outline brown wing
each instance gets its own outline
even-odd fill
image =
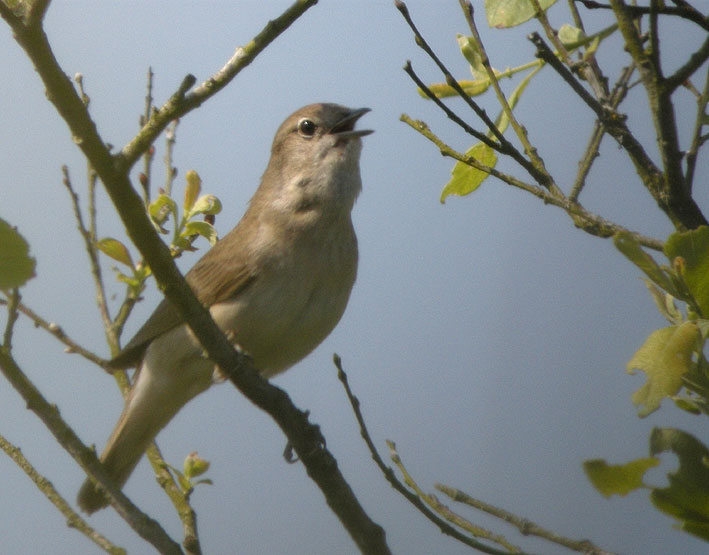
[[[245,242],[241,240],[238,225],[202,257],[192,269],[186,274],[185,278],[202,304],[208,307],[236,295],[250,285],[257,276],[249,263],[248,253],[243,247]],[[137,365],[152,340],[183,323],[183,319],[170,301],[164,298],[145,323],[125,347],[109,364],[110,368],[127,368]]]

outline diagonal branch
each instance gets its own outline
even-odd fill
[[[136,138],[114,159],[99,134],[84,105],[56,60],[43,30],[38,27],[29,28],[10,18],[5,18],[14,30],[16,39],[30,57],[46,87],[48,97],[70,128],[73,138],[101,179],[127,230],[129,236],[151,268],[165,295],[190,327],[210,358],[249,400],[272,416],[286,436],[306,468],[307,473],[322,491],[330,508],[337,516],[361,551],[373,554],[389,554],[383,529],[369,518],[339,470],[336,460],[326,448],[318,427],[310,423],[306,413],[297,409],[284,391],[268,382],[255,371],[247,356],[236,351],[213,321],[206,308],[199,303],[175,265],[167,246],[161,241],[147,217],[143,202],[131,185],[128,175],[130,167],[171,120],[198,106],[222,88],[269,43],[308,8],[315,4],[315,0],[298,0],[282,16],[271,22],[246,47],[239,49],[222,71],[188,96],[183,95],[194,80],[187,77],[172,99],[144,127]]]
[[[631,13],[623,0],[609,0],[625,42],[626,47],[637,67],[647,94],[663,168],[662,178],[657,181],[654,196],[660,206],[668,215],[677,229],[693,229],[701,225],[706,225],[707,221],[689,192],[682,169],[682,156],[680,152],[676,121],[671,95],[675,88],[692,72],[701,64],[700,60],[709,56],[709,38],[699,52],[692,57],[679,77],[675,74],[670,82],[663,78],[660,68],[658,46],[652,47],[652,40],[650,51],[645,48]],[[651,34],[656,36],[656,30],[651,30]]]
[[[494,555],[503,555],[508,552],[501,552],[463,534],[458,530],[445,522],[429,509],[418,496],[407,489],[397,478],[392,468],[386,465],[377,450],[372,440],[361,412],[359,399],[353,393],[349,385],[347,376],[342,367],[342,363],[338,354],[333,355],[333,361],[338,371],[338,378],[342,383],[360,429],[360,433],[368,448],[372,458],[392,487],[401,494],[425,516],[439,528],[441,532],[454,538],[461,542],[482,552]]]
[[[22,469],[38,488],[60,511],[67,520],[67,526],[77,529],[85,535],[103,550],[112,555],[126,555],[125,549],[118,547],[88,524],[82,517],[73,510],[69,504],[54,487],[52,483],[46,477],[41,475],[37,470],[23,454],[20,448],[10,443],[7,439],[0,435],[0,447],[15,464]]]
[[[438,97],[418,76],[414,70],[408,59],[403,69],[423,92],[453,121],[464,130],[464,131],[498,152],[504,153],[499,143],[492,140],[485,134],[474,129],[463,120],[444,103]]]
[[[597,119],[590,139],[584,153],[583,157],[579,163],[579,170],[569,195],[569,201],[576,202],[585,184],[586,179],[591,169],[593,163],[597,157],[601,142],[606,132],[605,128],[601,121]],[[633,64],[623,70],[610,95],[609,102],[609,106],[612,110],[616,110],[627,94],[629,81],[635,69]]]
[[[674,7],[666,5],[654,8],[643,6],[638,6],[632,5],[628,6],[629,13],[636,17],[649,14],[652,9],[658,14],[675,16],[686,19],[695,23],[709,32],[709,17],[702,14],[696,8],[683,1],[673,0],[678,5]],[[607,4],[603,4],[594,0],[572,0],[583,4],[588,10],[599,9],[603,9],[612,10],[611,6]]]
[[[670,93],[680,86],[703,64],[709,59],[709,36],[699,49],[691,55],[685,64],[678,68],[676,72],[665,79],[664,86]]]
[[[182,116],[199,106],[229,84],[238,73],[247,66],[272,42],[308,9],[316,4],[318,0],[296,0],[289,8],[276,18],[268,22],[261,32],[256,35],[247,45],[237,48],[233,55],[221,69],[191,92],[187,93],[197,80],[189,74],[176,92],[161,108],[154,111],[139,133],[122,150],[118,158],[118,166],[123,171],[128,170],[147,149],[171,121]]]
[[[563,209],[572,219],[575,225],[592,235],[604,238],[611,237],[619,232],[626,232],[630,234],[642,245],[662,252],[664,242],[628,230],[621,226],[588,211],[578,202],[572,201],[565,197],[559,198],[542,188],[524,182],[510,175],[485,165],[473,157],[457,152],[451,148],[432,132],[424,122],[412,120],[408,115],[404,114],[399,118],[424,136],[438,147],[442,155],[451,157],[457,160],[499,179],[507,184],[523,190],[539,198],[546,204],[550,204]]]
[[[405,3],[400,0],[395,0],[395,5],[415,35],[416,44],[423,49],[439,68],[446,80],[447,84],[453,88],[483,122],[490,132],[499,143],[499,147],[492,147],[500,152],[511,157],[530,174],[530,176],[542,186],[549,187],[553,184],[546,172],[541,171],[507,140],[487,114],[462,88],[458,82],[428,44],[419,31],[412,19]]]
[[[573,75],[556,57],[537,32],[532,33],[529,38],[537,48],[536,56],[547,62],[595,113],[607,131],[627,153],[643,183],[663,211],[678,230],[693,229],[700,225],[705,225],[707,222],[696,203],[680,184],[674,182],[668,186],[668,179],[661,169],[657,167],[645,150],[642,144],[635,138],[626,125],[624,116],[597,101],[577,80]]]
[[[143,538],[150,543],[161,553],[182,554],[180,547],[166,533],[158,523],[139,510],[113,483],[99,462],[94,452],[84,445],[75,433],[61,417],[57,408],[46,400],[21,370],[7,348],[3,346],[0,350],[0,369],[6,378],[27,403],[27,407],[37,415],[62,446],[80,465],[87,474],[101,483],[112,499],[112,505],[130,526]]]

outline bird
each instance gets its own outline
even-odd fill
[[[351,109],[334,103],[316,103],[301,108],[289,116],[278,129],[273,140],[269,162],[260,183],[239,223],[197,262],[184,277],[200,302],[208,308],[213,319],[234,345],[251,356],[254,366],[267,379],[290,368],[316,348],[331,332],[344,314],[357,274],[358,245],[350,213],[362,188],[359,165],[362,141],[372,130],[355,130],[355,124],[370,108]],[[99,459],[116,486],[123,487],[150,443],[187,402],[210,387],[218,377],[214,363],[207,359],[199,342],[170,301],[164,298],[142,327],[108,366],[115,369],[136,367],[133,384],[126,397],[124,409]],[[108,505],[108,498],[100,487],[88,477],[78,492],[77,503],[82,510],[90,514]]]

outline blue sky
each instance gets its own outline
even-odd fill
[[[650,509],[646,492],[605,500],[587,484],[580,463],[599,456],[617,464],[646,454],[652,426],[676,426],[700,435],[704,423],[669,406],[641,421],[629,400],[644,378],[625,374],[624,365],[650,332],[664,325],[635,269],[608,242],[577,231],[564,213],[491,179],[470,197],[437,201],[453,163],[398,119],[401,112],[427,121],[434,131],[462,152],[471,141],[420,95],[401,68],[408,58],[426,82],[442,81],[391,2],[323,0],[258,57],[226,90],[180,122],[174,159],[182,177],[189,168],[199,171],[205,191],[219,195],[224,207],[215,224],[222,236],[238,221],[266,166],[273,134],[285,116],[304,104],[323,100],[373,108],[361,124],[377,132],[365,138],[361,165],[364,189],[353,214],[361,251],[359,275],[347,312],[333,334],[310,356],[276,381],[321,427],[345,475],[373,519],[383,525],[394,553],[463,553],[469,551],[442,535],[391,489],[370,460],[330,358],[339,352],[377,446],[386,455],[385,439],[393,439],[410,471],[428,492],[436,482],[446,483],[573,538],[589,538],[610,551],[651,554],[702,552],[702,543],[672,528],[672,520]],[[94,119],[105,140],[119,148],[134,135],[143,105],[146,68],[154,68],[156,103],[164,102],[188,72],[203,81],[290,2],[96,2],[56,0],[50,7],[45,27],[65,73],[83,73]],[[356,553],[355,547],[299,465],[287,465],[280,456],[286,441],[272,422],[225,384],[195,399],[159,436],[160,447],[174,465],[193,449],[212,462],[213,487],[200,487],[193,496],[205,553]],[[3,60],[0,125],[6,134],[1,156],[0,216],[20,228],[37,260],[37,278],[24,289],[24,301],[88,348],[107,356],[84,251],[61,180],[61,164],[68,164],[76,188],[85,201],[85,165],[66,128],[44,96],[40,81],[5,26],[0,31]],[[25,370],[85,441],[102,448],[123,405],[112,379],[23,320],[16,335],[16,355]],[[551,171],[567,192],[594,121],[591,114],[547,67],[531,84],[516,111]],[[14,553],[94,553],[95,546],[71,529],[9,458],[0,457],[3,550]],[[590,210],[661,240],[672,230],[614,143],[606,140],[581,199]],[[10,387],[0,387],[0,433],[16,443],[71,501],[84,477]],[[420,29],[459,78],[470,76],[454,37],[467,28],[457,3],[414,0],[407,3]],[[535,49],[525,38],[535,24],[504,32],[487,29],[479,9],[478,20],[494,67],[503,68],[529,62]],[[181,525],[154,484],[148,463],[142,462],[124,490],[178,539]],[[137,554],[148,550],[110,508],[89,520],[110,539]],[[636,86],[623,109],[654,157],[654,142],[643,90]],[[702,39],[683,25],[666,28],[667,71]],[[463,508],[461,512],[533,552],[558,552]],[[601,46],[599,58],[612,79],[626,61],[616,38]],[[99,235],[123,237],[122,227],[101,192]],[[152,286],[128,326],[126,339],[150,313],[160,298]],[[681,91],[678,113],[685,144],[695,104]],[[706,165],[699,163],[695,198],[706,199]],[[659,485],[676,462],[666,456],[662,467],[649,475]],[[106,265],[106,276],[117,307],[123,292]],[[162,182],[163,140],[158,142],[154,181]],[[555,26],[569,20],[563,5],[549,12]],[[592,31],[608,25],[599,13],[588,19]],[[478,124],[457,99],[450,104]],[[498,111],[491,97],[483,104],[492,115]],[[179,260],[186,271],[198,254]],[[521,174],[504,160],[499,168]]]

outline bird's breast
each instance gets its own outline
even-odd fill
[[[278,241],[283,251],[261,261],[260,271],[250,286],[233,298],[213,305],[209,310],[220,328],[229,334],[239,346],[252,356],[256,367],[267,377],[283,371],[303,358],[322,342],[339,321],[345,309],[356,277],[357,261],[357,243],[349,217],[340,226],[328,226],[328,233],[318,233],[317,229],[307,231],[308,235],[295,238],[291,241]],[[305,233],[300,229],[291,233]]]

